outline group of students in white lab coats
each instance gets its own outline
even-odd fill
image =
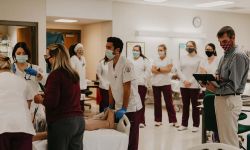
[[[133,47],[133,58],[128,58],[134,66],[134,70],[138,87],[138,92],[143,106],[139,113],[141,113],[140,120],[140,127],[142,128],[146,126],[145,119],[145,99],[147,91],[149,85],[152,85],[154,100],[154,119],[156,126],[162,126],[162,105],[161,101],[162,95],[166,104],[169,122],[172,126],[177,127],[179,131],[188,130],[188,125],[190,101],[192,105],[192,111],[193,125],[192,132],[197,132],[200,123],[199,110],[197,107],[198,105],[198,100],[201,94],[201,88],[193,76],[194,73],[202,73],[215,74],[216,69],[220,60],[217,57],[216,49],[214,44],[210,43],[205,46],[204,52],[207,56],[207,58],[202,58],[197,53],[197,49],[195,41],[188,41],[186,44],[186,49],[187,53],[179,62],[174,64],[172,59],[167,55],[168,53],[166,45],[162,44],[158,46],[158,56],[152,63],[148,58],[143,55],[140,44]],[[100,106],[100,111],[102,111],[109,106],[108,97],[109,85],[108,78],[109,74],[108,65],[109,60],[106,56],[104,59],[99,62],[97,69],[97,75],[99,79],[100,83],[100,91],[102,99]],[[172,93],[171,82],[174,68],[176,70],[177,75],[180,82],[180,91],[182,99],[183,105],[183,111],[181,125],[178,124],[172,98]],[[152,84],[148,84],[149,81]]]
[[[178,127],[176,115],[173,105],[171,83],[171,73],[174,67],[172,59],[167,54],[167,47],[163,44],[158,46],[158,51],[159,57],[152,63],[142,53],[141,45],[137,45],[133,47],[133,58],[127,59],[121,55],[123,44],[119,38],[111,37],[107,39],[105,58],[99,62],[97,69],[97,73],[100,83],[99,87],[101,91],[102,101],[100,107],[100,111],[104,111],[107,107],[112,109],[115,105],[118,110],[115,114],[116,121],[126,114],[131,122],[131,132],[129,143],[129,150],[138,150],[139,127],[146,127],[145,116],[145,99],[148,87],[148,82],[151,82],[154,96],[154,103],[155,125],[158,126],[162,125],[161,93],[163,95],[168,113],[169,121],[173,126]],[[16,103],[15,106],[10,99],[14,100],[18,95],[20,99],[30,100],[30,112],[27,108],[22,112],[10,112],[17,114],[15,126],[10,126],[8,131],[17,132],[22,132],[19,136],[21,140],[31,141],[35,132],[46,131],[45,110],[43,104],[35,104],[33,101],[34,96],[42,90],[38,83],[45,85],[46,76],[43,70],[38,66],[28,63],[31,54],[26,44],[21,42],[14,47],[12,56],[15,62],[11,65],[11,71],[18,76],[25,79],[27,82],[20,81],[11,74],[7,73],[1,74],[0,81],[10,77],[14,82],[20,82],[21,87],[17,87],[12,91],[3,91],[7,89],[5,85],[0,85],[0,88],[8,99],[1,98],[1,101],[5,100],[4,105],[1,105],[1,111],[9,107],[18,107],[25,102]],[[197,55],[196,45],[194,41],[189,41],[186,45],[188,54],[176,65],[177,73],[181,82],[181,92],[183,103],[183,109],[182,126],[177,130],[187,130],[188,123],[190,100],[193,107],[193,118],[194,122],[192,132],[197,131],[199,124],[199,112],[196,108],[198,98],[200,93],[200,89],[192,76],[193,73],[214,73],[218,62],[214,45],[210,43],[205,48],[205,52],[209,58],[203,59]],[[70,50],[71,62],[72,67],[78,72],[80,79],[80,89],[83,90],[87,88],[86,74],[85,72],[86,62],[83,56],[83,45],[79,43],[71,46]],[[30,114],[37,117],[31,118],[36,127],[34,131],[31,123],[21,121],[19,115],[26,116],[26,120],[30,118]],[[18,91],[23,93],[23,89],[25,94],[13,94],[14,91]],[[0,138],[10,137],[10,135],[1,134]],[[0,119],[7,123],[8,117]],[[5,126],[2,122],[0,126]],[[0,146],[4,144],[0,142]],[[16,97],[11,99],[11,96]],[[2,129],[6,127],[0,127]],[[5,131],[0,131],[4,133]]]
[[[22,42],[18,42],[14,47],[12,55],[14,61],[12,64],[10,58],[0,54],[0,104],[1,102],[0,109],[0,149],[9,150],[13,149],[28,150],[32,150],[32,141],[48,139],[48,149],[52,150],[67,148],[82,150],[82,139],[84,130],[94,130],[102,128],[114,128],[114,111],[108,111],[99,119],[89,119],[84,121],[83,114],[80,108],[80,89],[84,90],[87,86],[84,72],[85,60],[82,53],[83,49],[82,44],[73,44],[74,52],[71,58],[66,48],[60,44],[55,44],[49,45],[46,52],[45,59],[48,65],[48,69],[52,71],[48,77],[41,68],[36,65],[29,63],[31,58],[31,53],[26,43]],[[79,79],[72,87],[72,82],[67,73],[65,68],[63,72],[62,63],[64,67],[71,67]],[[63,143],[59,142],[66,138],[68,139],[68,133],[74,134],[75,128],[67,128],[67,126],[71,126],[76,125],[82,126],[79,129],[80,135],[70,137],[71,139]],[[77,117],[81,120],[76,123],[72,119],[72,115]],[[65,74],[53,76],[60,71]],[[54,138],[55,132],[58,136],[61,132],[63,134]],[[57,125],[57,128],[53,129],[52,125]],[[62,79],[65,81],[59,81],[56,79]],[[42,86],[46,83],[46,89]],[[59,102],[64,99],[67,102]],[[64,75],[68,80],[63,78]],[[58,70],[54,68],[58,66]],[[47,98],[51,98],[49,102]],[[70,100],[74,98],[74,102]],[[58,100],[55,105],[53,103]],[[73,107],[73,111],[69,110]],[[68,131],[65,130],[65,125]],[[44,91],[44,93],[39,92]],[[66,96],[66,98],[61,96]]]

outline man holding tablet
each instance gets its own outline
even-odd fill
[[[239,49],[235,44],[235,33],[232,27],[228,26],[224,26],[226,27],[221,28],[217,34],[218,39],[222,48],[224,49],[224,54],[220,61],[218,68],[216,72],[216,78],[219,82],[219,86],[217,87],[210,81],[206,86],[206,88],[211,91],[214,91],[216,95],[215,102],[215,109],[217,124],[219,135],[220,142],[234,146],[239,148],[238,134],[237,136],[238,126],[238,120],[240,112],[241,112],[242,102],[240,94],[242,94],[244,90],[247,80],[249,65],[249,58],[242,52]]]

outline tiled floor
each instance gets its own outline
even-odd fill
[[[147,126],[144,128],[140,129],[140,133],[139,150],[186,150],[191,147],[193,146],[201,143],[201,130],[195,133],[191,133],[192,121],[190,117],[189,126],[190,126],[189,130],[183,131],[177,131],[177,128],[173,127],[169,125],[168,120],[166,109],[163,106],[163,125],[159,127],[155,127],[154,124],[154,112],[153,105],[147,105],[146,108],[146,122]],[[179,123],[181,123],[181,113],[177,113],[177,118]]]
[[[145,128],[141,128],[140,131],[139,150],[187,150],[193,146],[201,144],[201,125],[199,131],[195,133],[191,133],[192,123],[192,118],[189,118],[189,129],[185,131],[177,131],[177,128],[170,126],[168,122],[167,112],[166,111],[165,106],[162,107],[163,111],[162,116],[163,114],[163,125],[159,127],[155,127],[154,122],[154,109],[152,104],[147,104],[146,107],[146,122],[147,126]],[[96,103],[93,101],[89,102],[92,103],[92,107],[91,111],[87,111],[86,110],[85,115],[92,116],[92,115],[97,113],[98,109],[98,106],[94,104]],[[180,125],[181,122],[181,113],[177,113],[177,118]],[[245,124],[249,124],[250,120],[250,117],[247,117],[249,118],[245,120],[241,123]],[[242,145],[246,146],[246,142]],[[246,134],[243,136],[246,137]],[[250,116],[250,115],[249,113],[248,116]]]

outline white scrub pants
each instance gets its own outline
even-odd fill
[[[217,124],[219,135],[220,142],[226,144],[231,145],[237,147],[239,147],[239,142],[237,133],[238,131],[238,122],[239,114],[241,113],[242,103],[241,96],[239,95],[232,95],[228,96],[216,96],[215,101],[215,108]]]

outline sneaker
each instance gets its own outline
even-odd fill
[[[139,127],[141,128],[145,128],[146,125],[142,123],[140,123]]]
[[[161,126],[162,124],[162,122],[155,122],[155,126]]]
[[[179,126],[180,125],[176,122],[174,123],[170,123],[171,126],[178,128]]]
[[[188,128],[184,126],[180,126],[178,129],[178,131],[183,131],[188,129]]]
[[[192,132],[196,132],[200,130],[199,129],[198,127],[193,127],[192,130]]]

